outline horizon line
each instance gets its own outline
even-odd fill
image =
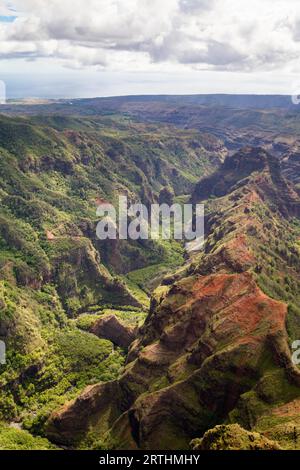
[[[105,99],[120,98],[127,98],[150,97],[186,97],[209,96],[228,96],[233,97],[237,96],[258,97],[289,97],[292,95],[289,93],[251,93],[253,92],[245,93],[230,93],[218,92],[216,93],[155,93],[129,94],[103,95],[97,95],[89,97],[75,97],[69,96],[53,98],[54,97],[36,97],[32,96],[16,97],[7,98],[7,102],[16,101],[26,101],[24,100],[41,101],[46,100],[50,101],[77,100],[82,100]]]

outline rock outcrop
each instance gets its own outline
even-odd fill
[[[90,332],[101,338],[110,340],[112,342],[117,346],[127,349],[134,340],[137,332],[136,329],[125,325],[119,321],[115,315],[107,315],[94,323],[91,328]]]
[[[264,148],[245,147],[232,156],[226,158],[222,166],[211,175],[201,180],[196,186],[192,196],[193,203],[212,197],[221,197],[233,191],[250,183],[250,179],[254,174],[258,179],[260,192],[266,197],[269,197],[286,216],[287,209],[290,214],[299,216],[300,212],[299,198],[293,186],[282,176],[279,159],[271,155]]]
[[[277,351],[279,347],[273,338],[285,328],[287,306],[267,297],[256,285],[249,273],[228,275],[195,276],[183,279],[175,284],[148,317],[140,336],[131,348],[125,373],[117,383],[100,385],[89,389],[79,398],[52,417],[48,426],[48,435],[56,442],[67,444],[75,442],[90,431],[99,432],[99,438],[104,437],[107,431],[112,430],[106,435],[108,446],[112,445],[112,435],[117,448],[176,449],[182,446],[186,447],[192,438],[218,422],[222,422],[235,407],[241,395],[249,390],[265,373],[259,370],[267,359],[274,368],[277,358],[271,346]],[[113,396],[108,389],[113,386]],[[287,336],[281,339],[287,343]]]

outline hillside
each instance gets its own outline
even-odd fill
[[[158,285],[162,276],[183,264],[183,246],[177,242],[144,240],[140,242],[124,241],[99,241],[96,236],[98,201],[102,199],[116,203],[119,194],[126,194],[131,202],[141,201],[148,205],[158,200],[165,190],[179,200],[189,194],[198,178],[208,174],[222,162],[227,152],[218,139],[193,131],[179,132],[168,126],[150,126],[134,124],[121,116],[111,119],[91,119],[74,117],[42,116],[29,118],[0,116],[0,339],[5,341],[7,349],[7,364],[0,369],[0,420],[27,429],[34,434],[43,434],[43,426],[51,411],[79,393],[85,385],[115,379],[124,365],[126,348],[88,332],[93,321],[113,314],[132,329],[142,322],[149,304],[149,294],[152,287]],[[16,432],[4,434],[15,438]]]
[[[291,361],[291,342],[300,336],[300,250],[300,208],[298,164],[297,112],[284,106],[248,108],[243,100],[235,107],[176,99],[146,99],[142,97],[101,100],[79,100],[74,106],[64,102],[41,105],[9,105],[0,121],[0,337],[7,344],[7,365],[0,365],[0,447],[38,449],[64,446],[87,449],[172,449],[220,445],[220,440],[230,447],[251,438],[259,448],[299,448],[299,370]],[[128,196],[129,201],[149,204],[167,199],[173,202],[205,203],[206,242],[202,251],[187,255],[183,244],[172,240],[121,240],[99,241],[96,236],[96,206],[103,200],[117,204],[119,194]],[[234,439],[232,429],[239,430]]]
[[[298,138],[299,130],[299,106],[293,104],[290,96],[264,95],[196,95],[178,96],[174,95],[142,96],[137,95],[106,98],[101,98],[47,101],[46,103],[9,102],[1,107],[2,113],[13,116],[32,116],[38,124],[45,119],[53,121],[51,125],[59,129],[65,126],[70,119],[74,121],[84,118],[96,122],[100,121],[108,126],[115,126],[116,122],[120,117],[127,122],[137,125],[139,129],[146,124],[150,132],[158,127],[165,129],[170,126],[174,130],[190,131],[206,135],[207,143],[206,149],[218,151],[219,143],[223,144],[229,152],[234,153],[244,146],[264,146],[273,154],[279,157],[283,157],[295,152],[299,146]]]
[[[299,315],[298,302],[300,274],[299,243],[299,221],[300,199],[293,186],[282,177],[278,161],[263,149],[247,148],[228,158],[216,173],[199,183],[193,195],[194,200],[207,201],[207,232],[204,252],[195,258],[173,277],[168,276],[153,294],[150,311],[129,351],[124,372],[119,380],[87,388],[80,397],[53,414],[47,424],[47,435],[53,442],[84,447],[88,443],[95,448],[169,449],[188,448],[190,442],[218,424],[238,423],[246,429],[258,432],[278,443],[273,445],[284,448],[299,448],[299,424],[300,374],[298,368],[291,362],[290,341],[299,336]]]

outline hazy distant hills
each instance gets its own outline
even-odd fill
[[[106,98],[100,99],[104,102],[105,101],[112,103],[157,102],[157,101],[171,104],[182,105],[188,104],[193,105],[210,105],[225,106],[243,108],[272,108],[276,107],[283,108],[294,106],[289,95],[270,95],[224,94],[200,94],[196,95],[152,95],[130,96]]]
[[[80,99],[40,100],[30,99],[15,101],[11,100],[6,107],[4,106],[5,111],[19,110],[19,106],[26,105],[28,111],[36,109],[36,105],[43,111],[50,106],[52,111],[58,107],[63,108],[64,106],[68,107],[72,104],[75,108],[86,107],[92,108],[96,106],[109,109],[118,109],[125,104],[144,103],[152,103],[163,102],[164,104],[183,105],[207,105],[222,106],[238,108],[256,108],[260,109],[281,108],[297,108],[293,103],[290,95],[263,95],[241,94],[199,94],[195,95],[137,95],[127,96]]]

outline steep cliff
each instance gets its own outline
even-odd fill
[[[240,423],[244,428],[267,433],[269,438],[274,438],[284,447],[298,447],[298,420],[296,412],[300,395],[300,371],[291,361],[289,327],[293,324],[292,335],[297,335],[299,313],[295,307],[298,299],[300,266],[298,244],[299,226],[296,218],[299,214],[300,200],[295,190],[282,176],[277,160],[261,149],[247,148],[227,160],[213,176],[198,185],[193,196],[193,201],[206,200],[206,243],[203,253],[190,260],[186,267],[170,281],[170,277],[154,292],[149,313],[129,351],[125,371],[119,380],[90,387],[77,399],[54,413],[48,422],[47,435],[53,442],[82,446],[88,443],[94,448],[116,448],[169,449],[188,448],[190,440],[199,437],[209,429],[220,423]],[[291,438],[291,428],[296,430]]]

